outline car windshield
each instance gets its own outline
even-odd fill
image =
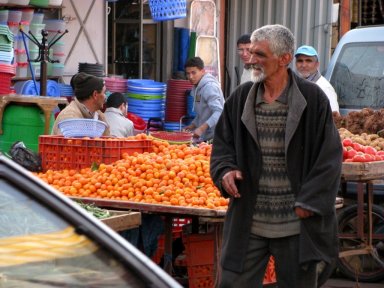
[[[380,43],[355,43],[345,45],[338,58],[330,81],[337,93],[340,108],[359,109],[366,107],[375,108],[380,108],[384,107],[384,99],[383,95],[384,87],[384,46],[382,42]]]
[[[76,229],[57,215],[26,195],[17,187],[6,180],[0,179],[0,287],[26,287],[30,288],[41,287],[146,287],[142,282],[107,251],[86,236],[76,233]]]

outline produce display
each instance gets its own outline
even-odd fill
[[[139,202],[167,205],[176,205],[190,207],[197,207],[223,210],[227,209],[228,199],[221,197],[220,193],[213,183],[209,173],[209,159],[212,146],[206,143],[202,143],[197,146],[179,145],[172,145],[165,141],[152,139],[152,152],[136,153],[131,155],[123,154],[122,159],[110,164],[103,163],[87,168],[80,169],[49,170],[43,173],[36,173],[37,176],[63,193],[68,196],[98,198]],[[143,134],[135,135],[136,139],[152,138]]]
[[[340,128],[339,131],[341,139],[343,146],[343,162],[361,162],[384,161],[384,139],[376,134],[371,134],[363,133],[360,135],[356,135],[344,128]]]
[[[369,108],[365,108],[359,111],[354,111],[350,112],[346,115],[341,115],[337,112],[333,112],[333,117],[335,124],[337,128],[343,128],[348,129],[351,133],[358,134],[366,133],[370,134],[374,134],[384,129],[384,109],[376,110]]]

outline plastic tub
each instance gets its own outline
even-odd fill
[[[42,22],[46,24],[46,30],[48,30],[50,32],[57,32],[58,30],[63,31],[65,30],[66,24],[64,20],[56,19],[46,19]]]
[[[38,24],[43,24],[44,17],[44,13],[34,13],[33,16],[31,23]],[[45,23],[44,26],[45,28]]]
[[[8,25],[9,29],[13,34],[15,36],[17,36],[19,33],[19,22],[21,21],[14,22],[16,21],[8,21]]]
[[[64,69],[64,64],[58,63],[53,63],[52,66],[52,74],[51,74],[52,76],[59,77],[63,75]]]
[[[133,122],[134,126],[135,129],[140,130],[145,130],[147,125],[147,124],[142,118],[135,114],[131,113],[127,113],[127,118]]]
[[[49,0],[30,0],[29,4],[32,5],[40,7],[48,7],[49,3]]]
[[[33,22],[31,23],[29,28],[31,33],[35,36],[37,36],[37,35],[41,36],[41,32],[44,28],[45,30],[45,24],[35,23]]]
[[[23,102],[21,106],[14,103],[10,103],[5,107],[3,117],[3,132],[0,136],[0,150],[8,152],[13,143],[20,140],[29,148],[37,152],[38,152],[38,136],[44,134],[45,124],[44,112],[36,105],[25,105]],[[49,125],[51,128],[53,125],[54,119],[52,114]]]
[[[8,52],[2,51],[0,49],[0,62],[2,63],[11,64],[13,62],[14,58],[14,52],[12,50]]]
[[[30,1],[31,0],[8,0],[9,5],[10,4],[23,5],[28,5]]]
[[[8,20],[8,15],[9,11],[7,10],[0,10],[0,22],[7,22]]]
[[[23,40],[23,36],[20,34],[14,37],[13,38],[13,46],[15,49],[16,51],[16,49],[21,50],[25,50],[25,48]],[[26,41],[28,45],[28,38],[26,38]]]
[[[65,47],[64,42],[59,41],[55,43],[52,47],[53,53],[55,54],[64,53],[65,49]]]
[[[34,75],[35,77],[39,77],[40,75],[40,69],[41,67],[40,62],[30,62],[30,63],[32,67],[32,71],[33,69]],[[32,75],[30,69],[27,70],[27,75],[28,77],[32,77]]]
[[[21,20],[22,15],[22,11],[18,10],[9,10],[8,15],[8,22],[14,22],[18,24]]]
[[[18,62],[16,68],[16,76],[19,77],[27,77],[28,73],[28,63],[26,62]]]
[[[64,56],[67,56],[63,53],[53,53],[53,60],[57,60],[60,62],[58,63],[64,64],[65,59],[66,57]]]
[[[49,5],[52,6],[61,6],[63,1],[61,0],[49,0]]]
[[[28,21],[21,21],[19,24],[19,28],[23,28],[21,29],[25,32],[24,33],[28,34],[29,30],[30,30],[30,26]],[[21,35],[20,31],[19,34],[20,35]]]
[[[29,41],[29,50],[38,49],[38,46],[36,45],[31,41]],[[36,39],[40,44],[42,40],[42,36],[40,35],[35,35]]]
[[[24,63],[28,61],[26,51],[24,50],[15,49],[14,53],[15,53],[16,62],[19,63]]]
[[[24,21],[30,23],[32,21],[34,13],[34,9],[23,9],[22,12],[21,21]]]

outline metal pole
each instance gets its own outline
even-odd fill
[[[42,37],[43,35],[41,46],[39,47],[40,51],[41,59],[40,58],[41,63],[40,68],[41,66],[40,73],[40,95],[43,96],[47,96],[47,66],[49,50],[47,43],[47,39],[48,33],[46,30],[42,30]]]

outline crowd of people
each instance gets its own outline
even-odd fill
[[[204,61],[199,57],[193,57],[187,60],[184,66],[186,77],[193,86],[191,93],[194,99],[193,109],[197,116],[184,130],[192,133],[194,138],[204,141],[213,141],[210,169],[211,177],[223,196],[231,199],[224,224],[219,287],[262,287],[263,278],[270,256],[274,256],[278,287],[320,287],[327,279],[338,255],[337,225],[334,205],[341,175],[342,149],[338,132],[333,122],[332,111],[338,111],[337,96],[331,85],[319,72],[319,56],[314,47],[304,45],[295,50],[295,38],[287,27],[280,25],[267,25],[240,37],[237,42],[237,51],[243,64],[242,75],[235,90],[224,97],[219,81],[204,69]],[[71,79],[76,98],[58,115],[53,128],[53,134],[61,134],[56,123],[67,118],[85,118],[102,120],[109,125],[103,134],[117,137],[126,137],[134,134],[133,123],[127,119],[127,101],[122,93],[113,93],[106,99],[103,79],[80,72]],[[105,102],[107,109],[101,112]]]

